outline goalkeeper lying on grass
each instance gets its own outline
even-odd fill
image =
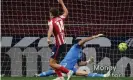
[[[66,55],[64,59],[62,60],[60,64],[67,68],[68,69],[73,71],[74,73],[75,74],[79,76],[83,76],[94,77],[109,77],[110,75],[110,71],[109,71],[105,74],[100,74],[87,72],[82,70],[79,70],[73,66],[77,65],[76,64],[79,58],[80,59],[82,55],[82,47],[84,43],[90,40],[94,39],[98,37],[103,36],[103,34],[99,34],[91,37],[88,37],[79,41],[77,44],[74,44]],[[50,70],[46,72],[42,72],[42,73],[37,76],[40,76],[51,75],[55,73],[54,70]],[[81,61],[82,63],[86,64],[87,63],[91,63],[93,60],[93,58],[90,58],[89,60],[85,62]],[[60,79],[59,77],[54,80],[60,80],[63,78]]]
[[[94,61],[94,58],[92,56],[88,61],[84,61],[80,59],[79,58],[79,62],[76,63],[78,64],[73,67],[77,68],[77,70],[87,71],[85,72],[89,73],[90,71],[90,69],[85,65],[90,64]],[[39,74],[35,74],[36,77],[45,77],[53,75],[55,75],[55,71],[53,69],[49,69],[48,71],[43,72]],[[64,75],[66,74],[61,73]]]

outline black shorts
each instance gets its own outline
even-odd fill
[[[67,44],[63,44],[58,46],[53,46],[52,51],[51,59],[52,58],[56,60],[57,60],[58,64],[59,63],[63,60],[65,56],[67,51],[65,50],[67,50],[66,45]]]

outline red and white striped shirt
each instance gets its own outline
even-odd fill
[[[52,18],[49,22],[48,20],[49,29],[53,29],[53,33],[55,38],[55,44],[57,45],[61,45],[65,43],[65,39],[64,28],[64,24],[63,20],[65,19],[65,16],[61,15],[61,16],[54,18]]]

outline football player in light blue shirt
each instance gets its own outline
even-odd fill
[[[99,34],[91,37],[88,37],[79,41],[78,43],[73,45],[64,58],[61,62],[60,64],[67,68],[67,69],[71,70],[77,75],[82,76],[97,77],[109,77],[110,75],[110,71],[109,71],[105,74],[91,73],[89,71],[89,73],[85,71],[78,70],[78,69],[74,67],[77,63],[77,61],[81,58],[82,54],[82,47],[84,43],[90,40],[97,38],[101,36],[103,36],[103,34]],[[51,74],[52,73],[53,75],[54,71],[52,70],[47,73],[49,74],[50,73]],[[91,62],[91,58],[90,60],[86,61],[86,63],[90,63]],[[42,75],[40,74],[40,76],[44,76]],[[46,76],[46,73],[45,74]]]

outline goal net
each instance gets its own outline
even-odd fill
[[[68,51],[72,44],[73,38],[79,39],[100,33],[106,34],[105,36],[87,42],[82,52],[86,53],[87,60],[90,56],[94,56],[94,64],[86,65],[90,68],[91,72],[106,73],[109,69],[113,72],[111,73],[113,77],[122,76],[133,76],[133,0],[64,0],[64,2],[69,11],[68,17],[65,21],[66,44],[68,45]],[[10,76],[32,76],[36,73],[40,73],[40,72],[48,70],[49,66],[48,62],[50,55],[51,50],[49,48],[46,40],[47,32],[48,27],[47,22],[49,18],[49,10],[51,7],[55,7],[62,11],[61,7],[57,1],[58,0],[2,0],[1,3],[1,32],[2,37],[1,58],[1,75]],[[122,53],[118,50],[117,45],[122,42],[126,42],[128,45],[128,49]]]

